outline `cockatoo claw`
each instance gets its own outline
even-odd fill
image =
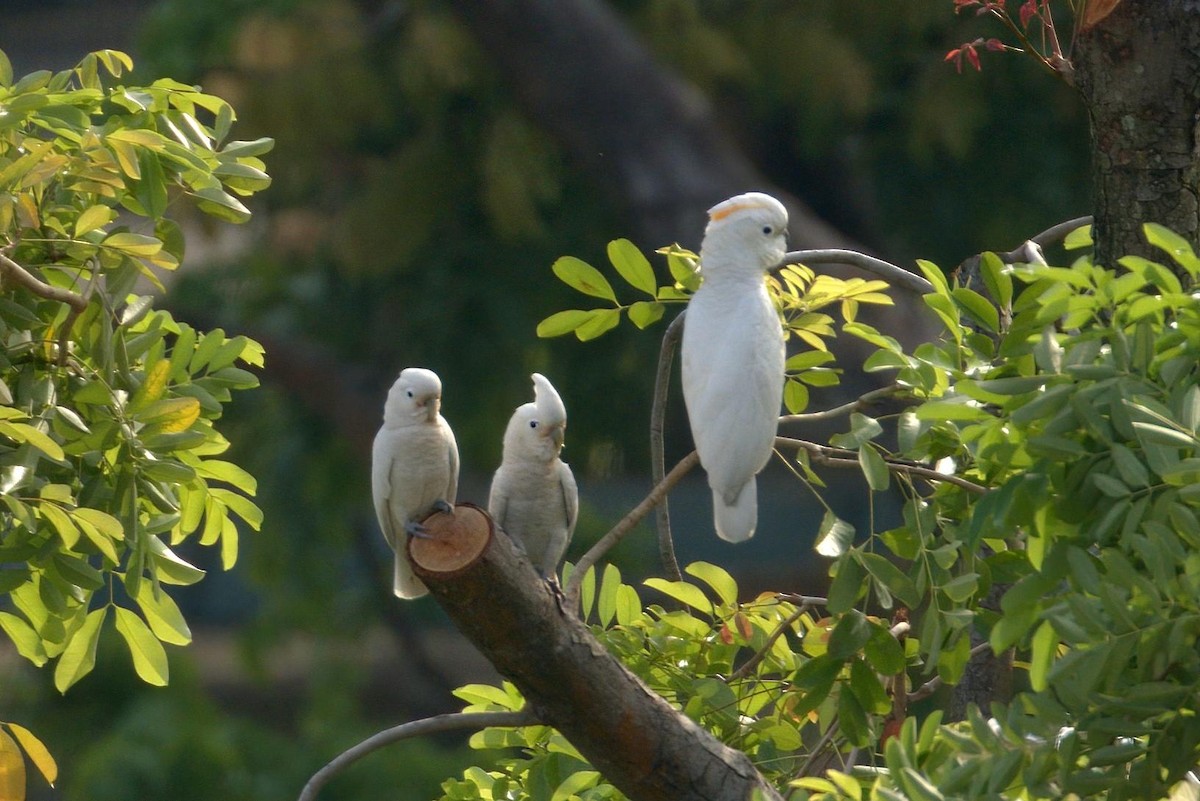
[[[454,509],[453,505],[442,499],[439,499],[433,503],[433,509],[436,511],[449,514],[453,513]]]
[[[418,522],[410,521],[404,525],[405,532],[411,537],[422,539],[432,539],[434,536],[429,533],[427,528]]]

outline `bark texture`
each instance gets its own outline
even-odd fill
[[[447,572],[433,571],[414,561],[414,569],[458,628],[523,693],[539,720],[559,730],[610,782],[635,801],[749,801],[757,789],[767,801],[780,799],[743,753],[727,747],[676,710],[629,671],[598,642],[584,624],[564,610],[561,594],[536,574],[530,562],[518,553],[508,537],[497,533],[476,560]],[[448,514],[430,517],[424,524],[435,537],[468,535],[476,543],[483,534],[470,534],[465,526],[451,527]],[[468,515],[477,522],[484,519],[482,511],[472,507]],[[455,519],[463,513],[456,507]]]
[[[1090,115],[1094,159],[1095,207],[1094,236],[1098,263],[1113,265],[1123,254],[1154,255],[1140,231],[1145,222],[1163,223],[1195,244],[1200,240],[1200,138],[1200,3],[1196,0],[1121,0],[1110,13],[1080,35],[1074,55],[1076,80]]]

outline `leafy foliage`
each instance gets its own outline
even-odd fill
[[[610,241],[607,251],[611,266],[626,283],[651,299],[621,304],[611,283],[600,270],[576,257],[564,256],[555,261],[551,269],[561,281],[582,294],[610,302],[611,307],[566,310],[554,313],[537,324],[539,337],[554,337],[572,333],[581,341],[593,340],[620,324],[622,311],[637,328],[644,329],[661,319],[667,304],[685,304],[702,282],[698,256],[676,244],[656,251],[665,256],[672,283],[660,286],[649,260],[627,238]],[[835,319],[819,310],[837,304],[846,323],[853,323],[860,303],[891,305],[891,299],[883,292],[888,286],[883,280],[841,279],[818,273],[803,265],[788,265],[767,281],[769,290],[781,313],[785,336],[798,338],[816,351],[799,354],[788,359],[784,399],[790,412],[801,412],[808,404],[808,386],[832,386],[838,384],[838,371],[820,366],[833,360],[826,347],[826,339],[835,336]]]
[[[843,332],[878,346],[865,369],[894,371],[902,411],[875,419],[857,411],[826,447],[856,454],[870,494],[898,490],[906,496],[902,525],[862,535],[828,511],[816,547],[833,560],[827,600],[771,592],[742,603],[732,577],[715,565],[697,562],[686,569],[696,581],[646,580],[676,606],[647,605],[611,564],[582,583],[582,613],[601,640],[653,689],[722,740],[748,754],[765,776],[800,799],[1166,797],[1200,756],[1200,727],[1190,709],[1200,687],[1200,522],[1200,375],[1200,260],[1186,241],[1159,226],[1147,225],[1146,238],[1169,257],[1168,265],[1128,256],[1113,270],[1080,258],[1069,268],[1005,264],[992,253],[981,257],[979,290],[948,279],[933,264],[920,264],[935,289],[924,298],[946,335],[907,354],[894,339],[854,320],[845,285],[829,293],[843,304]],[[478,749],[504,749],[490,772],[476,768],[443,785],[446,799],[503,797],[612,798],[620,795],[553,729],[486,729],[471,741]],[[1025,681],[1015,700],[946,724],[941,711],[914,714],[909,707],[962,677],[971,653],[971,628],[982,631],[995,653],[1015,648]],[[524,699],[508,686],[462,688],[469,710],[519,709]],[[821,486],[811,448],[801,447],[795,475],[816,494]],[[600,274],[558,262],[559,278],[595,288]],[[1086,229],[1067,239],[1074,248],[1089,244]],[[813,292],[814,283],[795,288],[794,304]],[[851,749],[873,756],[840,762]],[[602,296],[622,310],[607,282]],[[891,620],[866,613],[891,609]]]
[[[91,672],[104,623],[111,617],[141,679],[155,685],[169,680],[165,644],[184,645],[192,638],[186,622],[164,586],[192,584],[204,575],[174,550],[188,539],[219,548],[225,569],[237,560],[238,518],[255,529],[261,522],[253,476],[219,456],[229,444],[214,426],[233,390],[257,386],[258,378],[235,363],[261,366],[264,352],[255,342],[220,331],[200,332],[153,307],[145,286],[162,288],[159,272],[177,267],[184,253],[182,230],[167,212],[181,197],[220,221],[244,222],[250,214],[240,200],[270,184],[258,156],[271,148],[270,140],[225,142],[234,120],[234,110],[222,99],[165,78],[146,86],[126,86],[116,82],[133,64],[124,53],[98,50],[69,71],[38,71],[14,81],[7,58],[0,52],[0,336],[0,593],[12,603],[0,611],[0,626],[22,656],[39,666],[56,659],[54,684],[62,692]],[[48,779],[47,764],[28,740],[19,739]]]

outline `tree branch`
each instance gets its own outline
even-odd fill
[[[776,437],[775,442],[776,447],[787,447],[806,450],[813,457],[816,463],[834,467],[844,467],[859,468],[858,455],[855,451],[825,446],[808,441],[784,437]],[[941,473],[931,468],[886,457],[882,457],[889,471],[917,476],[935,482],[941,482],[953,484],[975,494],[985,494],[989,492],[988,488],[957,476]]]
[[[805,423],[822,421],[832,419],[861,410],[877,400],[891,396],[901,389],[900,385],[895,384],[879,388],[865,393],[855,400],[829,409],[816,412],[787,415],[779,417],[778,424],[793,423]]]
[[[3,252],[0,252],[0,275],[12,280],[17,284],[44,298],[64,303],[78,312],[84,311],[87,306],[87,299],[81,295],[46,283],[37,278]]]
[[[377,750],[407,738],[457,730],[477,730],[490,727],[516,727],[539,724],[538,720],[531,710],[527,707],[515,712],[485,712],[444,714],[403,724],[384,730],[361,742],[337,756],[308,780],[297,801],[314,801],[322,788],[339,773],[361,758]]]
[[[925,278],[896,265],[854,250],[834,249],[815,249],[795,251],[786,253],[776,270],[790,264],[848,264],[878,275],[890,284],[915,293],[923,294],[933,292],[934,288]]]
[[[932,678],[928,681],[908,694],[906,699],[908,703],[912,703],[928,697],[938,690],[945,683],[940,675]],[[969,659],[990,649],[990,644],[986,641],[973,647],[969,653]]]
[[[754,667],[762,661],[778,639],[804,614],[811,609],[811,605],[803,604],[777,626],[760,649],[753,654],[745,663],[730,675],[730,681],[740,680],[746,677]]]
[[[686,308],[671,322],[663,336],[657,368],[650,426],[650,440],[652,467],[652,479],[656,487],[663,482],[665,475],[665,448],[664,444],[665,412],[669,391],[673,355],[682,335]],[[660,557],[663,564],[664,575],[671,580],[681,580],[682,576],[674,552],[667,498],[664,496],[656,511],[657,533]]]
[[[602,556],[622,539],[656,506],[664,502],[667,494],[683,476],[699,462],[698,454],[693,450],[686,456],[660,481],[655,486],[645,498],[615,525],[582,556],[574,568],[564,591],[566,607],[573,609],[578,603],[580,586],[586,573]]]
[[[529,561],[506,536],[497,536],[491,519],[480,509],[460,504],[451,514],[437,513],[423,521],[431,536],[428,540],[409,540],[409,554],[415,571],[457,628],[521,692],[539,721],[558,730],[604,777],[628,797],[640,801],[703,801],[760,797],[766,801],[781,801],[775,789],[759,774],[745,754],[722,743],[651,690],[598,641],[587,626],[567,608],[554,586],[539,577]],[[444,554],[457,553],[463,557],[444,561],[432,568],[414,543]]]

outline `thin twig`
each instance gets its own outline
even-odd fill
[[[780,600],[783,600],[809,607],[824,607],[828,605],[828,600],[824,597],[803,595],[790,593],[778,593],[775,597]]]
[[[855,451],[830,447],[807,441],[785,437],[776,437],[775,442],[776,447],[787,447],[806,450],[813,458],[816,463],[834,467],[844,467],[859,468],[860,464]],[[885,457],[881,457],[888,469],[894,472],[918,476],[934,482],[950,483],[976,494],[988,494],[988,488],[957,476],[941,473],[931,468]]]
[[[876,274],[892,285],[922,294],[933,292],[934,288],[925,278],[896,265],[856,251],[837,249],[815,249],[790,252],[786,253],[776,270],[786,265],[801,263],[806,265],[819,264],[848,264]]]
[[[729,676],[731,682],[745,678],[764,658],[766,654],[780,637],[804,614],[810,610],[810,605],[802,605],[778,625],[768,638],[763,646],[758,650],[740,667]]]
[[[686,309],[671,322],[663,336],[657,368],[651,418],[650,437],[653,482],[656,486],[663,481],[665,470],[664,423],[666,406],[668,397],[673,356],[681,337]],[[669,580],[681,580],[682,576],[674,552],[667,498],[664,497],[656,510],[657,537],[664,574]]]
[[[827,729],[808,756],[795,775],[802,777],[809,775],[808,771],[818,756],[831,742],[839,727],[839,721],[836,714],[831,721]]]
[[[898,384],[894,384],[867,392],[855,400],[839,406],[816,412],[787,415],[781,416],[778,421],[781,424],[799,422],[807,423],[821,421],[835,418],[858,411],[874,402],[875,400],[891,396],[901,389]]]
[[[81,296],[84,301],[82,308],[77,306],[71,306],[70,310],[63,323],[59,336],[58,367],[65,367],[67,362],[69,338],[74,325],[94,293],[100,274],[99,265],[95,258],[91,259],[92,270],[88,283]]]
[[[682,477],[699,462],[697,452],[693,451],[682,459],[675,466],[650,492],[643,500],[619,521],[583,555],[573,569],[564,591],[565,603],[566,608],[573,608],[578,604],[580,586],[586,573],[602,556],[622,539],[656,506],[664,500],[667,494]]]
[[[908,703],[912,703],[928,697],[938,690],[945,683],[940,675],[932,678],[928,681],[908,694],[906,699]],[[990,643],[985,641],[972,648],[969,653],[969,659],[991,648]]]
[[[531,710],[527,707],[515,712],[485,712],[445,714],[410,722],[381,731],[340,754],[311,777],[301,792],[298,801],[313,801],[321,789],[337,774],[362,757],[383,747],[407,738],[449,731],[466,729],[477,730],[489,727],[511,727],[537,725],[539,721]]]

